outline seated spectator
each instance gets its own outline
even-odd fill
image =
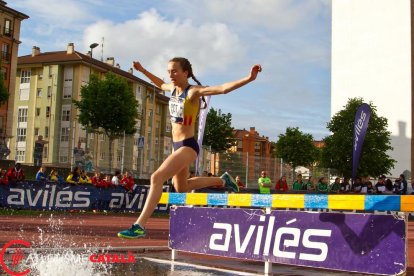
[[[107,176],[106,174],[104,180],[106,183],[107,187],[111,187],[113,186],[112,183],[111,179],[111,175],[107,174]]]
[[[375,186],[376,193],[378,194],[382,194],[385,190],[386,189],[385,186],[385,179],[386,179],[385,175],[381,175],[378,179],[378,181]]]
[[[0,185],[6,185],[8,184],[6,176],[7,172],[5,169],[0,168]]]
[[[79,181],[79,184],[92,184],[92,182],[88,175],[87,174],[85,170],[81,170]]]
[[[286,176],[282,176],[278,181],[275,186],[275,190],[278,191],[279,191],[283,192],[288,191],[288,185],[286,180]]]
[[[308,180],[305,185],[306,185],[306,190],[309,191],[314,191],[316,190],[316,186],[314,182],[314,178],[311,176],[309,176]]]
[[[341,187],[340,178],[338,177],[336,177],[334,181],[335,182],[330,185],[329,191],[333,193],[339,193],[340,189],[341,191]]]
[[[386,178],[385,185],[385,191],[382,193],[387,194],[393,194],[393,185],[392,181],[388,178],[387,180]]]
[[[57,169],[52,169],[48,177],[47,178],[48,181],[59,182],[59,183],[63,183],[65,182],[64,178],[60,175],[59,174]]]
[[[303,182],[302,178],[302,174],[298,174],[297,177],[296,181],[293,184],[293,190],[298,191],[302,190],[306,190],[305,187],[306,184]]]
[[[45,173],[46,169],[44,166],[41,166],[38,171],[35,178],[37,182],[38,181],[46,181],[47,179],[47,177]]]
[[[68,176],[66,180],[66,182],[73,184],[79,184],[80,178],[80,170],[77,166],[73,168],[73,170]]]
[[[262,171],[261,173],[261,177],[259,177],[258,182],[259,189],[261,194],[270,194],[270,190],[272,186],[272,184],[271,180],[267,175],[266,171]]]
[[[14,167],[9,169],[6,174],[6,178],[8,183],[13,182],[21,181],[25,179],[24,171],[23,170],[20,163],[16,163]]]
[[[343,182],[340,185],[340,191],[341,193],[345,193],[350,192],[351,188],[351,186],[349,182],[349,179],[348,178],[344,178]]]
[[[114,186],[118,186],[120,183],[121,172],[118,169],[117,171],[116,169],[115,174],[112,178],[111,180],[111,184]]]
[[[361,191],[362,185],[362,181],[360,177],[356,177],[352,186],[352,191],[356,193],[360,193]]]
[[[396,194],[400,195],[402,191],[402,187],[401,183],[402,184],[400,179],[398,178],[397,178],[394,183],[393,188],[393,193]]]
[[[239,189],[245,188],[244,182],[243,184],[241,181],[240,176],[236,176],[235,181],[236,179],[237,186],[238,184]]]
[[[408,184],[405,178],[404,174],[400,174],[400,177],[399,177],[401,184],[401,194],[407,194],[408,186]]]
[[[132,192],[136,186],[134,182],[134,180],[132,176],[130,175],[128,171],[125,171],[123,178],[120,180],[120,184],[125,187],[125,189],[129,191],[130,192]]]
[[[92,184],[96,186],[97,187],[107,188],[108,187],[108,183],[101,177],[101,173],[98,171],[96,171],[94,176],[91,178]]]
[[[366,183],[367,187],[367,194],[372,194],[376,191],[375,190],[371,181],[369,181]]]
[[[317,187],[317,192],[322,193],[327,193],[328,191],[328,181],[326,177],[321,177],[318,182]]]

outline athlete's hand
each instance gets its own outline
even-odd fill
[[[260,64],[258,64],[254,65],[251,69],[250,75],[249,77],[251,81],[255,80],[258,74],[258,73],[262,71],[262,68]]]
[[[144,67],[139,63],[141,62],[135,61],[133,63],[133,67],[138,71],[143,72],[145,71]]]

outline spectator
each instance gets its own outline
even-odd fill
[[[275,190],[278,191],[279,191],[283,192],[288,191],[288,185],[286,180],[286,176],[282,176],[278,181],[275,186]]]
[[[91,178],[92,184],[96,186],[97,187],[101,187],[106,188],[108,187],[108,183],[101,177],[101,173],[98,171],[96,171],[94,176]]]
[[[386,178],[385,185],[385,191],[382,193],[387,194],[393,194],[393,185],[392,181],[388,178],[387,180]]]
[[[64,178],[60,175],[59,174],[57,169],[52,169],[48,177],[47,178],[48,181],[59,182],[59,183],[63,183],[65,182]]]
[[[47,179],[47,177],[45,173],[46,169],[44,166],[41,166],[38,171],[35,178],[37,182],[38,181],[46,181]]]
[[[340,192],[345,193],[350,192],[351,188],[351,186],[349,182],[349,178],[344,178],[343,182],[340,185]]]
[[[318,182],[317,187],[317,192],[322,193],[327,193],[328,191],[328,181],[326,177],[321,177]]]
[[[117,171],[116,169],[115,174],[112,178],[111,180],[111,184],[114,186],[118,186],[120,183],[121,172],[118,169]]]
[[[241,181],[240,176],[236,176],[235,181],[236,179],[237,186],[238,184],[239,189],[244,188],[245,188],[244,182],[243,184]]]
[[[8,183],[13,182],[21,181],[25,179],[24,171],[23,170],[20,163],[16,163],[14,167],[9,169],[6,174],[6,178]]]
[[[356,193],[360,193],[361,191],[362,185],[362,181],[360,177],[356,177],[352,186],[352,191]]]
[[[262,171],[261,173],[261,177],[258,179],[258,183],[259,189],[261,194],[270,194],[270,190],[272,186],[272,184],[271,180],[267,175],[266,171]]]
[[[403,194],[403,195],[407,193],[408,185],[408,184],[405,178],[404,174],[400,174],[400,177],[399,178],[401,182],[401,194]]]
[[[91,180],[87,174],[85,170],[81,170],[79,181],[80,184],[92,184],[92,181]]]
[[[297,176],[297,180],[293,183],[293,190],[297,191],[302,190],[307,190],[305,189],[306,185],[303,181],[302,178],[302,174],[298,174]]]
[[[382,194],[385,190],[385,179],[386,179],[385,175],[381,175],[378,180],[378,181],[375,186],[376,193],[378,194]]]
[[[129,192],[132,192],[136,186],[135,185],[133,177],[130,175],[128,171],[125,171],[123,178],[120,180],[120,184],[126,188]]]
[[[371,181],[367,181],[366,186],[367,184],[367,194],[372,194],[376,191],[375,190]]]
[[[113,186],[112,183],[111,179],[111,175],[107,174],[107,176],[106,174],[104,180],[106,183],[107,187],[111,187]]]
[[[315,191],[316,189],[315,183],[314,182],[314,178],[311,176],[309,176],[308,180],[305,185],[306,185],[306,190],[311,191]]]
[[[339,193],[339,192],[341,188],[340,178],[338,177],[336,177],[334,181],[335,182],[331,184],[330,187],[329,191],[335,193]]]
[[[69,173],[68,178],[67,176],[66,182],[73,184],[78,184],[80,180],[80,171],[79,167],[75,166],[73,169],[73,171]]]
[[[7,172],[5,169],[0,168],[0,186],[1,184],[6,185],[8,184],[6,176]]]

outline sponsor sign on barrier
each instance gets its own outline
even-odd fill
[[[170,248],[183,251],[251,260],[269,261],[275,263],[366,273],[385,274],[397,274],[406,270],[406,220],[404,216],[344,213],[321,213],[275,210],[268,214],[264,214],[263,210],[242,209],[206,208],[177,207],[170,210],[170,233],[169,244]]]
[[[141,211],[144,205],[149,190],[149,186],[138,186],[135,191],[129,193],[124,187],[97,188],[92,185],[74,185],[65,183],[26,181],[25,182],[11,183],[8,185],[0,185],[0,207],[41,210],[102,210],[125,211]],[[158,205],[157,212],[168,212],[168,205]],[[164,186],[164,191],[168,191],[170,186]]]

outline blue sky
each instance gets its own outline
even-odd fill
[[[150,71],[167,80],[166,68],[168,60],[175,56],[186,56],[192,64],[195,76],[205,85],[216,85],[246,76],[253,64],[260,63],[264,69],[256,81],[227,95],[213,96],[211,106],[233,115],[233,127],[249,129],[253,125],[260,134],[273,141],[289,127],[298,127],[303,132],[312,134],[315,139],[321,139],[329,134],[326,125],[330,117],[331,0],[325,0],[166,0],[119,0],[115,1],[103,0],[10,0],[8,6],[27,14],[30,18],[22,22],[19,55],[30,54],[33,46],[39,46],[42,52],[66,50],[67,43],[73,42],[77,51],[86,53],[93,42],[101,43],[104,36],[103,56],[101,45],[93,50],[96,59],[111,57],[126,71],[130,68],[133,60],[138,60]],[[145,78],[142,74],[137,77]]]

